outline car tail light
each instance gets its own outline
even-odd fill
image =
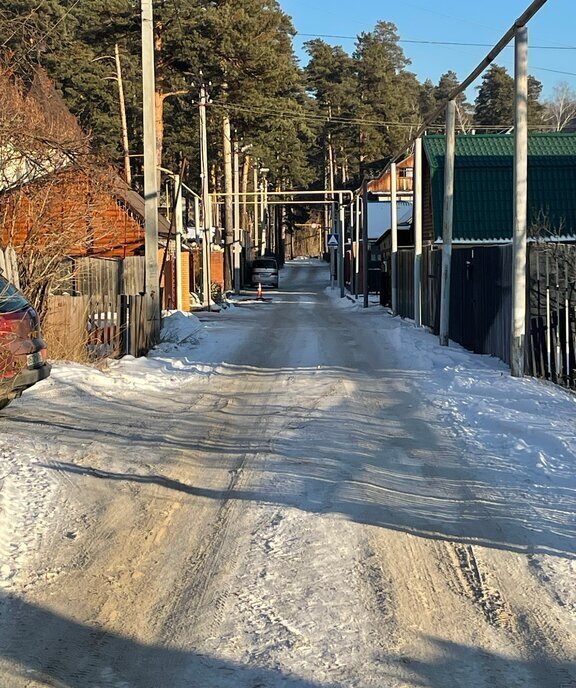
[[[22,330],[22,326],[24,322],[28,317],[28,310],[21,310],[13,312],[0,314],[0,334],[4,333],[7,334],[20,334]]]

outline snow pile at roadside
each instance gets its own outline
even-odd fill
[[[334,305],[339,308],[349,310],[358,310],[363,309],[363,295],[359,294],[357,299],[346,290],[344,298],[340,297],[340,289],[336,283],[333,288],[329,286],[324,289],[324,293],[328,296]],[[379,295],[369,294],[369,307],[380,306]]]
[[[162,343],[177,344],[182,344],[187,342],[196,341],[199,333],[202,328],[201,322],[194,314],[177,310],[163,312],[161,332],[161,339]]]
[[[478,456],[477,474],[484,478],[477,486],[478,495],[488,506],[499,496],[493,490],[508,494],[512,504],[521,504],[532,527],[540,532],[541,551],[528,552],[533,573],[549,586],[562,605],[576,612],[576,561],[563,553],[571,550],[576,528],[573,520],[576,509],[576,396],[553,384],[531,378],[516,379],[511,377],[509,367],[495,358],[473,354],[451,342],[449,348],[440,347],[437,338],[430,333],[398,318],[383,317],[379,324],[378,331],[394,350],[406,371],[418,373],[416,384],[423,397],[441,412],[442,422],[448,433],[461,440],[468,449],[465,461],[475,461]]]
[[[450,414],[456,432],[468,440],[521,463],[523,471],[528,472],[533,479],[553,478],[576,488],[576,397],[557,386],[530,378],[518,379],[512,378],[508,367],[496,358],[472,354],[452,342],[449,348],[441,348],[436,337],[407,323],[394,319],[395,326],[385,328],[384,334],[408,367],[421,372],[422,391],[434,405]]]

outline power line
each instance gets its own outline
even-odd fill
[[[576,77],[576,73],[566,71],[558,70],[547,68],[533,66],[532,65],[531,70],[543,71],[562,75],[572,76]]]
[[[15,62],[11,67],[13,68],[17,66],[22,62],[24,58],[37,48],[40,43],[48,36],[53,33],[56,29],[66,18],[75,8],[82,0],[76,0],[65,12],[52,26],[52,27],[39,37],[35,43],[24,53]]]
[[[491,48],[494,44],[469,42],[441,41],[418,39],[398,39],[398,42],[402,43],[430,45],[457,47],[482,47]],[[347,40],[357,40],[358,36],[339,35],[331,34],[307,33],[297,32],[297,35],[305,37],[328,38]],[[542,45],[532,45],[531,49],[549,50],[572,51],[576,50],[576,46]],[[508,48],[514,47],[509,45]]]
[[[3,43],[2,46],[3,48],[7,46],[10,41],[21,29],[23,30],[29,20],[44,4],[46,0],[41,0],[39,4],[33,9],[30,12],[13,31]],[[7,12],[3,12],[4,16],[8,16],[8,20],[12,19]]]
[[[213,107],[218,107],[258,115],[274,115],[282,118],[312,122],[318,124],[335,124],[343,126],[366,126],[380,128],[398,127],[407,129],[420,127],[422,122],[389,121],[379,120],[370,120],[355,118],[338,118],[308,113],[301,113],[262,106],[256,107],[249,107],[244,105],[225,102],[214,101],[209,104]],[[510,123],[496,123],[488,125],[477,125],[471,124],[469,128],[479,131],[491,131],[495,129],[504,130],[509,129],[514,125]],[[444,123],[430,124],[429,129],[444,129]],[[542,130],[554,127],[545,125],[531,125],[531,128]]]

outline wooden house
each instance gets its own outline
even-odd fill
[[[403,193],[411,193],[413,189],[414,157],[415,156],[411,155],[397,164],[397,191]],[[368,192],[376,195],[381,194],[389,195],[391,191],[391,174],[388,169],[378,177],[368,182]]]

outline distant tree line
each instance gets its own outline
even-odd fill
[[[201,78],[210,84],[210,151],[213,185],[222,187],[222,119],[227,114],[233,125],[233,136],[252,146],[247,156],[270,169],[270,178],[279,186],[346,184],[358,181],[368,163],[388,157],[407,140],[459,81],[455,71],[446,72],[437,83],[419,82],[399,44],[399,36],[393,23],[380,20],[372,31],[359,34],[352,54],[317,38],[305,44],[310,61],[301,69],[293,51],[294,26],[276,0],[159,0],[155,2],[156,108],[159,133],[159,157],[165,166],[176,170],[183,155],[190,161],[189,170],[198,170],[198,88]],[[141,138],[140,71],[140,0],[43,0],[4,0],[0,21],[0,36],[5,70],[11,70],[24,80],[31,79],[36,65],[43,65],[84,130],[90,133],[94,150],[121,167],[120,118],[112,57],[118,44],[126,90],[126,109],[131,150],[136,173],[140,164]],[[494,64],[484,75],[474,106],[463,95],[458,98],[458,124],[463,130],[504,131],[513,121],[513,80],[504,68]],[[542,84],[530,76],[529,124],[562,130],[574,120],[576,97],[566,85],[559,86],[550,103],[541,103]],[[431,131],[442,129],[441,117],[431,124]]]

